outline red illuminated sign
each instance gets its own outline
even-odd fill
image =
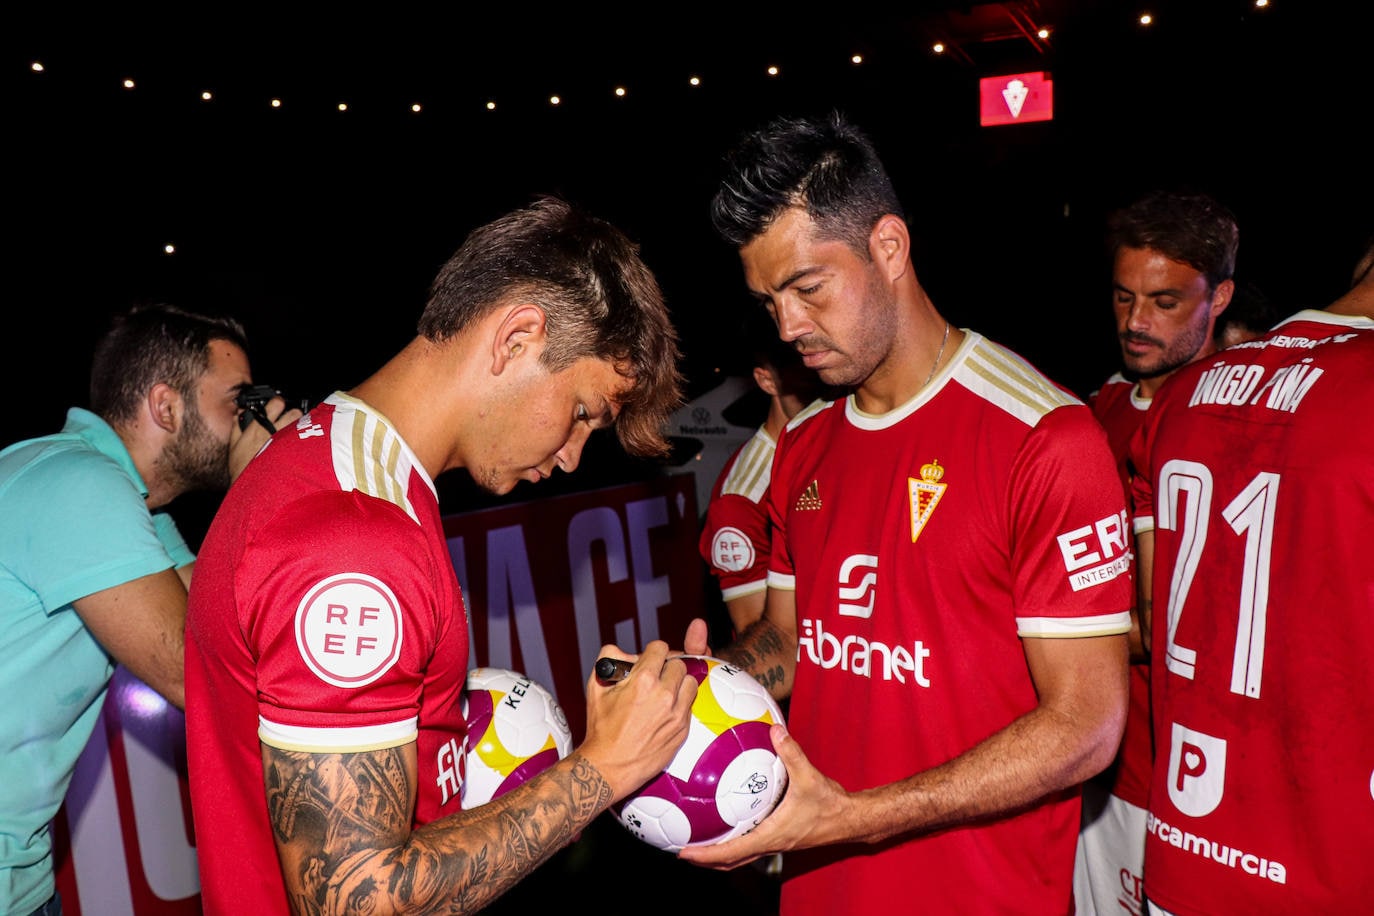
[[[1009,75],[981,78],[980,83],[980,126],[988,126],[1027,122],[1052,120],[1053,115],[1052,82],[1044,72],[1029,72]]]

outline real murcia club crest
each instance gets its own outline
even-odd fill
[[[1018,118],[1028,95],[1028,90],[1024,82],[1018,79],[1012,79],[1002,91],[1003,97],[1013,118]]]
[[[915,542],[941,499],[948,485],[941,482],[944,471],[936,459],[922,466],[920,470],[920,479],[908,478],[910,505],[911,511],[911,541]]]

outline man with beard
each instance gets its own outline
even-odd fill
[[[1131,594],[1124,502],[1105,435],[1085,405],[1012,350],[941,315],[914,268],[912,234],[893,185],[869,138],[838,112],[825,119],[781,118],[744,137],[728,155],[710,212],[718,234],[737,249],[747,288],[824,383],[852,388],[849,396],[796,416],[777,441],[768,496],[772,532],[764,614],[717,655],[743,668],[790,705],[787,727],[773,726],[771,739],[789,773],[787,792],[778,807],[751,832],[726,842],[681,850],[680,859],[724,870],[782,852],[782,916],[887,912],[1068,914],[1081,782],[1110,763],[1125,719]],[[688,653],[707,649],[705,623],[692,621],[683,644]]]
[[[1133,472],[1127,459],[1131,437],[1142,424],[1154,393],[1179,368],[1215,353],[1223,345],[1219,331],[1236,288],[1233,278],[1238,247],[1238,226],[1231,212],[1211,196],[1193,191],[1155,190],[1111,214],[1106,241],[1112,261],[1113,302],[1123,367],[1088,398],[1094,414],[1105,428],[1128,500]],[[1113,765],[1084,785],[1082,822],[1074,876],[1076,913],[1142,913],[1142,871],[1145,841],[1145,821],[1152,762],[1149,692],[1149,659],[1142,646],[1138,618],[1132,616],[1130,704],[1122,743]],[[1234,322],[1232,344],[1267,330]]]
[[[95,349],[90,382],[90,409],[71,407],[61,432],[12,444],[0,452],[0,657],[0,697],[0,912],[59,914],[50,823],[63,801],[77,761],[94,728],[116,665],[121,664],[179,709],[184,708],[183,635],[188,589],[195,558],[165,507],[181,494],[199,490],[223,490],[265,445],[270,431],[257,422],[240,429],[237,396],[251,381],[244,330],[238,322],[161,305],[135,308],[117,318]],[[278,425],[301,416],[276,397],[265,406]]]
[[[1368,561],[1367,537],[1374,528],[1374,425],[1367,422],[1374,385],[1374,244],[1371,235],[1347,291],[1324,310],[1302,309],[1260,336],[1178,370],[1160,389],[1130,445],[1143,629],[1150,651],[1155,766],[1150,787],[1144,864],[1146,911],[1154,916],[1230,913],[1369,913],[1368,860],[1374,845],[1374,809],[1370,776],[1374,758],[1374,676],[1368,662],[1374,647],[1374,565]]]

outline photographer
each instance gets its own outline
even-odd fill
[[[12,444],[0,453],[0,633],[0,696],[0,877],[0,912],[52,916],[62,911],[55,889],[51,821],[63,802],[78,759],[97,721],[116,664],[121,664],[179,709],[184,708],[183,651],[187,593],[195,558],[165,507],[184,492],[225,489],[266,443],[270,434],[263,422],[241,424],[240,395],[253,391],[243,327],[233,319],[207,317],[164,305],[135,308],[117,317],[96,348],[91,371],[89,409],[71,408],[61,432]],[[250,401],[255,414],[279,427],[302,415],[269,389],[271,397]]]

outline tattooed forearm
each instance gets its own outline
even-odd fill
[[[584,817],[589,821],[610,805],[613,796],[611,786],[597,769],[580,756],[575,756],[571,779],[574,800],[579,818]]]
[[[474,912],[488,905],[565,845],[611,803],[612,787],[592,765],[579,755],[573,755],[566,766],[555,767],[530,783],[532,791],[515,797],[508,794],[469,813],[420,828],[411,836],[411,844],[432,850],[432,865],[441,875],[430,883],[437,888],[449,887],[451,892],[442,894],[449,904],[448,912]],[[412,900],[400,912],[421,912],[438,900]]]
[[[759,620],[749,627],[736,642],[721,652],[723,658],[747,671],[763,686],[776,696],[784,695],[791,691],[788,676],[789,667],[783,662],[794,649],[780,631],[766,620]]]
[[[410,819],[416,774],[412,747],[352,754],[302,754],[263,748],[269,807],[288,893],[296,912],[313,914],[470,913],[484,908],[569,842],[612,802],[612,787],[586,759],[576,754],[527,783],[523,790],[411,831]]]
[[[760,630],[753,642],[756,651],[767,659],[791,651],[791,647],[785,642],[780,632],[772,626]]]
[[[291,843],[310,833],[321,833],[331,852],[349,851],[358,846],[388,842],[408,826],[411,806],[411,785],[398,749],[355,754],[318,755],[272,749],[265,755],[268,809],[279,842]]]
[[[779,691],[787,688],[787,682],[785,669],[781,665],[777,665],[755,674],[756,681],[771,693],[775,694]]]

